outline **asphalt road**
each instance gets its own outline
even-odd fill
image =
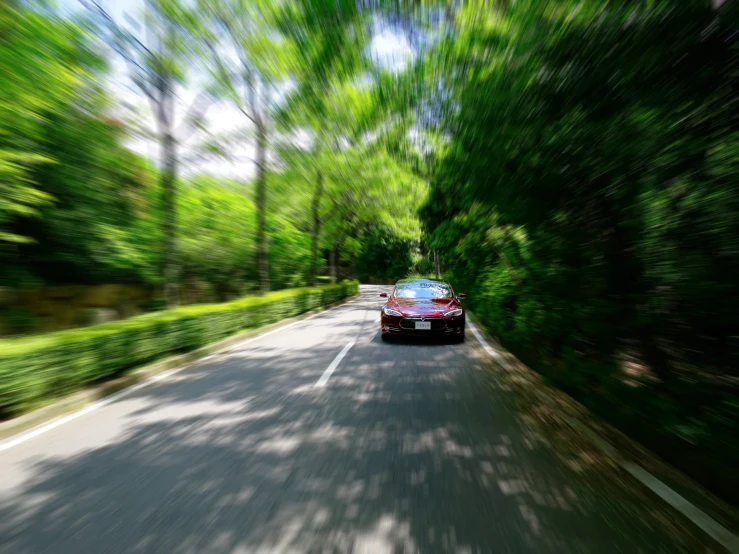
[[[201,362],[179,374],[0,453],[0,551],[9,553],[188,552],[329,552],[642,553],[704,552],[693,532],[619,472],[578,447],[532,426],[525,407],[513,407],[480,345],[469,332],[465,344],[383,343],[378,335],[381,287],[365,286],[360,298],[257,340],[232,353]],[[354,341],[331,374],[326,369]]]

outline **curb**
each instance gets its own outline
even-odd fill
[[[143,386],[148,381],[158,376],[165,377],[164,372],[183,369],[209,355],[226,353],[245,340],[257,337],[287,325],[295,323],[344,304],[358,297],[358,294],[338,301],[271,324],[242,332],[217,342],[189,352],[166,358],[148,365],[137,368],[116,379],[62,398],[13,419],[0,423],[0,452],[5,444],[17,435],[87,408],[135,386]]]

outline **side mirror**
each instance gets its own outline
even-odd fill
[[[389,295],[385,292],[379,294],[380,297],[387,298],[388,296]]]
[[[462,300],[466,298],[466,294],[462,293],[457,294],[457,300]]]

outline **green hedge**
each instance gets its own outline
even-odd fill
[[[290,289],[220,304],[193,305],[144,315],[120,321],[26,338],[0,340],[0,418],[11,417],[27,411],[45,401],[71,393],[91,384],[112,378],[136,367],[166,356],[193,350],[247,329],[260,327],[329,304],[358,293],[358,281],[345,281],[340,284],[310,288]]]

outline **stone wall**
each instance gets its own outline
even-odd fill
[[[19,290],[0,286],[0,333],[5,335],[20,332],[47,332],[65,329],[131,317],[143,313],[154,295],[154,291],[140,286],[108,284],[92,286],[58,286]]]

